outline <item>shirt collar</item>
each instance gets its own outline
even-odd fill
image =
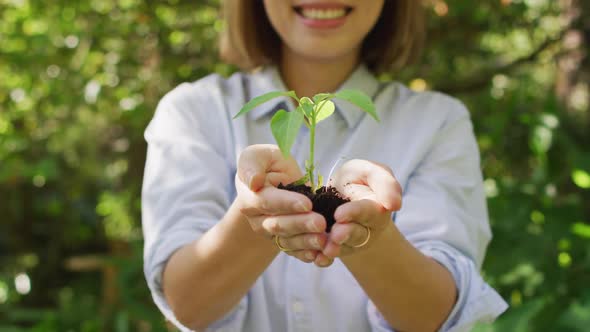
[[[250,75],[249,88],[249,99],[265,93],[278,90],[285,91],[286,87],[280,76],[278,69],[274,66],[267,66],[257,71]],[[369,97],[374,98],[379,88],[379,82],[371,73],[365,65],[361,63],[342,85],[335,92],[347,89],[353,89],[361,91],[368,95]],[[256,107],[250,113],[253,119],[257,120],[264,116],[275,112],[280,108],[287,108],[290,112],[295,108],[289,97],[280,97]],[[336,110],[345,120],[349,128],[353,127],[358,123],[365,113],[355,106],[343,100],[334,99]]]
[[[270,65],[259,69],[250,75],[249,80],[249,86],[247,86],[249,96],[246,96],[250,99],[268,92],[277,91],[285,91],[287,90],[281,78],[277,68]],[[252,119],[257,120],[264,116],[275,112],[284,107],[291,112],[294,108],[294,104],[290,101],[291,97],[279,97],[268,102],[259,105],[250,112]]]

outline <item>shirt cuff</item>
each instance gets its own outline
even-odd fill
[[[367,306],[367,314],[369,323],[371,327],[371,332],[396,332],[393,329],[381,314],[372,301],[369,298]]]
[[[482,278],[473,261],[446,243],[438,241],[418,244],[417,248],[426,255],[436,260],[450,271],[455,281],[458,292],[458,299],[447,319],[438,332],[467,332],[477,323],[491,323],[508,308],[507,304]],[[372,301],[368,300],[367,309],[368,319],[373,332],[394,332],[394,330],[383,317]]]
[[[508,308],[508,305],[499,294],[484,281],[473,261],[453,247],[443,242],[437,241],[429,242],[417,245],[417,247],[422,253],[433,258],[450,271],[455,281],[458,292],[458,298],[454,307],[439,331],[442,332],[457,332],[470,331],[476,323],[491,323]]]
[[[152,258],[152,262],[145,262],[145,274],[152,297],[156,305],[166,319],[178,328],[182,332],[188,332],[193,331],[178,321],[166,300],[163,292],[162,283],[162,275],[164,266],[173,253],[185,245],[199,238],[203,233],[192,229],[190,230],[179,230],[171,234],[167,234],[167,239],[161,239],[159,245],[151,251],[155,253]],[[205,332],[222,331],[240,331],[244,322],[247,310],[248,302],[248,294],[241,299],[237,306],[229,312],[223,317],[212,324],[208,328],[204,330]]]

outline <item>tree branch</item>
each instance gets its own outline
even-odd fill
[[[553,38],[549,38],[542,43],[528,55],[515,59],[510,62],[501,64],[491,68],[484,68],[478,73],[469,77],[453,82],[439,86],[435,86],[435,90],[441,91],[450,94],[474,92],[486,87],[495,75],[503,73],[507,73],[526,63],[534,62],[543,51],[556,43],[561,41],[567,29],[565,29],[557,36]]]

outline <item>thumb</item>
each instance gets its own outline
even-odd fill
[[[239,179],[248,186],[249,189],[256,192],[262,189],[265,185],[268,171],[272,169],[277,160],[277,150],[280,157],[280,152],[276,146],[267,144],[249,145],[239,156],[237,171]]]
[[[343,186],[346,191],[351,192],[349,195],[358,199],[371,197],[380,203],[386,210],[395,211],[401,209],[401,195],[402,191],[401,187],[390,168],[383,164],[364,160],[355,159],[345,163],[337,173],[335,183],[342,186],[342,182],[348,184]]]
[[[252,172],[247,175],[247,178],[246,183],[251,191],[256,192],[257,192],[263,188],[265,184],[266,180],[266,174]]]

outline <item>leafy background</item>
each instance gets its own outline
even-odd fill
[[[0,331],[167,331],[166,325],[150,300],[142,275],[139,195],[146,146],[141,135],[161,96],[182,81],[193,81],[213,71],[229,75],[235,68],[220,63],[216,54],[216,37],[223,26],[218,13],[218,1],[190,0],[94,0],[66,1],[0,0]],[[478,327],[478,331],[587,331],[590,324],[590,106],[590,56],[590,2],[581,0],[427,0],[429,43],[419,64],[383,78],[404,81],[416,90],[439,89],[462,99],[471,110],[481,152],[494,237],[483,269],[486,278],[512,306],[494,325]]]

